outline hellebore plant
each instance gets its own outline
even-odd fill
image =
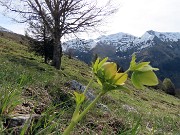
[[[76,107],[72,117],[71,122],[64,132],[63,135],[69,135],[71,131],[72,131],[74,127],[88,112],[97,102],[103,95],[110,91],[115,90],[122,90],[129,91],[124,85],[128,78],[128,72],[132,72],[131,79],[132,82],[134,86],[138,89],[144,89],[144,85],[149,86],[153,86],[158,84],[158,80],[154,72],[153,71],[159,70],[156,68],[154,68],[150,66],[150,62],[144,62],[136,63],[136,58],[135,54],[133,54],[129,69],[123,73],[119,73],[119,69],[117,69],[117,67],[116,63],[112,62],[107,62],[108,58],[104,58],[101,62],[99,58],[93,64],[92,72],[93,70],[93,76],[83,93],[80,93],[74,92],[74,96],[76,103]],[[96,78],[98,83],[101,87],[101,89],[98,96],[82,111],[80,111],[80,108],[82,104],[85,100],[85,95],[88,89],[94,78]]]

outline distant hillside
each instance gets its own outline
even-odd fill
[[[0,31],[3,32],[8,32],[13,33],[13,32],[0,26]]]
[[[0,26],[0,36],[9,40],[11,39],[12,40],[21,44],[26,44],[27,46],[28,42],[28,39],[23,35],[17,34]]]
[[[180,33],[166,32],[158,32],[150,30],[150,31],[145,32],[141,37],[136,37],[129,34],[123,33],[119,33],[111,35],[105,36],[100,37],[94,40],[81,40],[84,41],[80,43],[81,39],[72,40],[65,43],[66,49],[67,53],[69,49],[72,49],[72,55],[86,62],[86,63],[90,63],[92,60],[94,55],[97,54],[101,57],[103,57],[107,56],[113,61],[115,61],[124,68],[127,69],[132,53],[136,53],[139,60],[140,59],[151,61],[151,62],[154,67],[156,67],[160,68],[160,71],[158,71],[158,75],[161,80],[162,80],[167,77],[171,79],[175,84],[177,88],[180,88],[180,67]]]

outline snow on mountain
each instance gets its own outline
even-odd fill
[[[155,35],[150,33],[147,31],[148,32],[144,32],[146,33],[141,36],[142,37],[137,38],[133,41],[133,45],[137,47],[139,47],[138,50],[148,47],[152,46],[153,44],[154,46],[154,41],[153,40],[155,36]]]
[[[68,49],[77,49],[82,52],[85,52],[90,50],[94,47],[96,46],[96,42],[92,39],[87,40],[78,38],[74,39],[73,39],[63,43],[63,51],[68,51]]]
[[[130,45],[130,43],[132,43],[137,37],[134,36],[129,34],[120,32],[120,33],[110,35],[106,36],[103,36],[97,39],[99,41],[96,43],[102,43],[107,45],[111,45],[117,48],[115,49],[118,51],[120,51],[127,50]]]
[[[156,43],[155,39],[164,42],[178,42],[176,41],[180,40],[180,33],[176,32],[157,32],[152,30],[148,30],[150,31],[146,31],[141,37],[136,37],[132,35],[125,33],[120,32],[120,33],[108,35],[104,35],[96,39],[91,39],[87,40],[83,39],[76,39],[70,40],[64,43],[63,48],[63,50],[68,50],[69,48],[78,50],[82,52],[87,52],[94,48],[98,45],[108,45],[116,48],[116,52],[125,52],[129,49],[136,48],[137,51],[142,49],[145,48],[150,47],[154,45],[156,45]]]
[[[124,42],[128,41],[132,41],[135,39],[133,38],[137,38],[136,37],[129,34],[124,33],[120,32],[120,33],[108,35],[106,36],[104,35],[96,39],[102,42],[116,42],[123,41],[121,42],[125,41]]]
[[[148,31],[141,37],[135,40],[134,43],[137,44],[143,42],[145,42],[149,40],[153,40],[155,36],[156,37],[159,38],[161,41],[165,42],[169,42],[169,41],[173,42],[177,42],[180,38],[180,33],[178,32],[158,32],[150,30],[151,31]]]
[[[139,38],[136,38],[133,42],[134,44],[145,43],[149,40],[153,40],[155,36],[148,33],[148,32],[144,32],[146,33]]]
[[[83,39],[76,39],[70,40],[64,43],[63,44],[63,50],[66,50],[70,48],[73,49],[79,49],[77,50],[85,52],[89,50],[90,50],[96,46],[96,45],[101,44],[112,45],[110,46],[116,47],[116,50],[119,51],[126,50],[128,46],[127,45],[132,42],[136,39],[136,37],[132,35],[124,33],[121,32],[121,33],[114,34],[105,36],[105,35],[102,36],[96,39],[91,39],[87,40]]]
[[[144,34],[140,37],[135,39],[133,42],[134,47],[139,47],[138,50],[140,50],[144,48],[150,47],[156,44],[154,40],[156,37],[159,40],[163,42],[178,42],[176,41],[180,40],[180,33],[176,32],[158,32],[151,30],[150,31],[146,31],[145,34]]]
[[[180,40],[180,33],[178,32],[157,32],[150,30],[152,31],[147,31],[152,35],[159,37],[158,38],[164,42],[169,42],[167,41],[176,42],[178,41],[179,38]]]

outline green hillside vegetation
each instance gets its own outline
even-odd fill
[[[86,86],[92,75],[90,66],[74,58],[70,59],[64,55],[62,59],[62,70],[57,70],[49,65],[43,63],[43,58],[28,51],[28,45],[24,38],[20,37],[15,39],[1,34],[0,39],[0,134],[16,134],[20,132],[22,134],[26,133],[31,134],[61,134],[62,132],[69,123],[75,107],[75,103],[72,97],[72,90],[65,84],[71,80],[76,80]],[[152,87],[148,87],[143,90],[138,90],[133,87],[130,81],[128,81],[127,86],[133,93],[126,93],[122,91],[113,91],[104,96],[99,102],[104,104],[109,108],[109,112],[96,107],[90,111],[76,127],[72,133],[72,135],[96,135],[94,134],[103,135],[123,134],[125,135],[129,134],[148,135],[178,135],[180,132],[180,99],[167,94],[160,90],[153,89]],[[21,127],[7,129],[5,122],[8,115],[16,115],[19,114],[41,114],[41,118],[33,122],[27,130],[26,125],[23,128]],[[91,86],[95,95],[99,92],[99,87],[95,80]],[[83,106],[87,106],[86,102]],[[26,107],[31,105],[34,107]]]

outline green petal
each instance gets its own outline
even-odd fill
[[[148,71],[146,72],[135,72],[136,75],[138,79],[143,85],[152,86],[159,84],[158,83],[158,79],[154,72],[152,71]]]
[[[118,85],[123,85],[126,80],[127,80],[128,76],[128,74],[120,73],[116,73],[116,75],[114,79],[115,80],[115,84]]]
[[[133,72],[131,78],[131,80],[134,86],[138,89],[143,89],[144,88],[142,83],[140,82],[136,72]]]
[[[108,60],[108,57],[104,58],[98,65],[98,69],[100,69],[104,63]]]
[[[117,67],[116,63],[112,62],[107,62],[102,65],[102,69],[104,70],[104,75],[106,76],[103,76],[107,79],[111,79],[114,75],[115,77],[115,75],[117,71]]]

